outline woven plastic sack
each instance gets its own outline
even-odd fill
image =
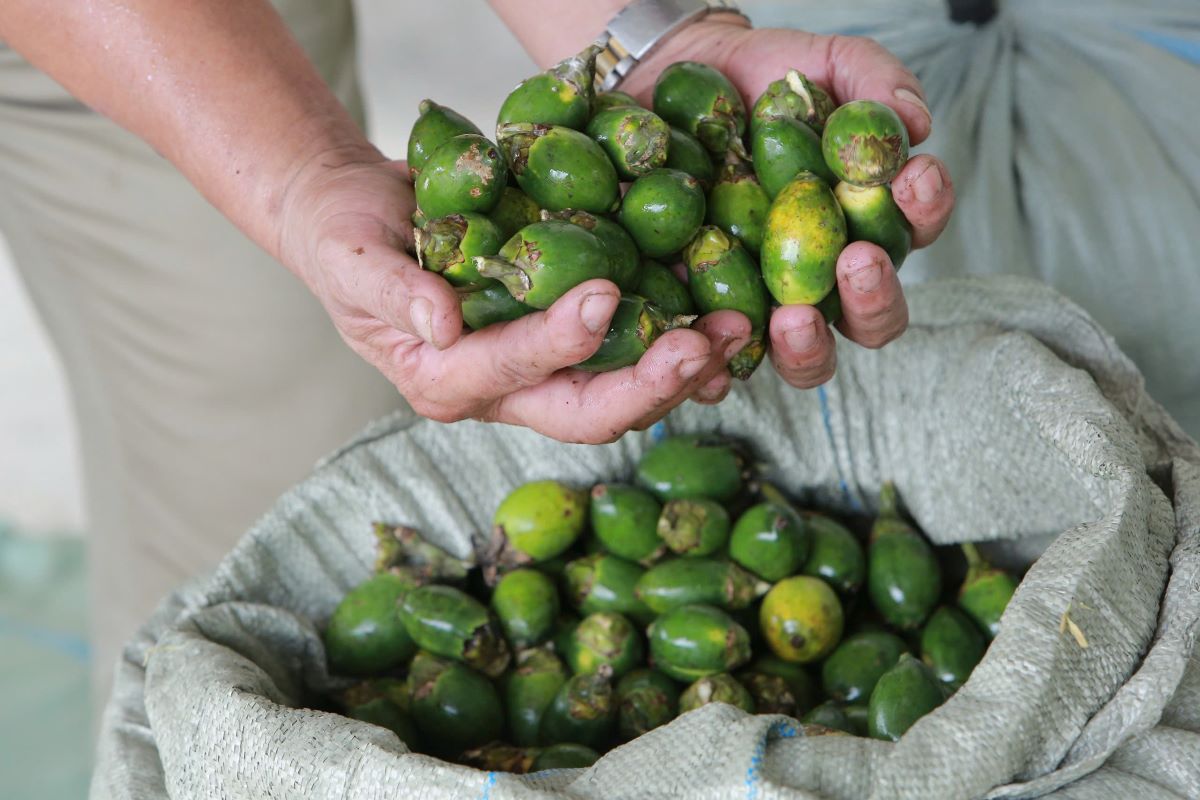
[[[551,477],[582,485],[627,475],[654,435],[632,434],[609,446],[565,446],[524,430],[484,424],[379,423],[283,497],[206,581],[170,597],[126,651],[103,727],[93,798],[555,798],[938,798],[1001,797],[1142,798],[1195,797],[1200,783],[1200,662],[1192,654],[1200,601],[1200,451],[1144,392],[1137,371],[1089,316],[1039,283],[1009,278],[939,281],[912,291],[912,329],[880,352],[844,346],[836,379],[821,391],[795,391],[764,369],[717,407],[685,406],[667,419],[669,431],[721,431],[749,442],[775,482],[808,504],[850,511],[868,508],[883,479],[893,478],[912,515],[935,542],[984,541],[993,555],[1033,563],[1005,614],[999,634],[966,685],[895,744],[852,737],[806,737],[794,720],[708,705],[605,755],[591,768],[519,776],[479,771],[408,753],[396,736],[381,728],[303,707],[303,698],[328,682],[319,628],[346,591],[369,574],[373,556],[372,521],[409,524],[462,557],[487,539],[491,513],[505,494],[523,481]],[[1084,636],[1063,631],[1065,613]]]
[[[1200,211],[1200,33],[1200,2],[1187,0],[996,0],[997,15],[982,26],[951,22],[949,7],[977,5],[961,0],[743,0],[756,25],[870,36],[898,55],[923,83],[934,119],[932,137],[918,149],[943,158],[953,178],[959,201],[946,231],[932,247],[912,253],[901,274],[906,283],[962,274],[1020,274],[1042,279],[1077,301],[1109,332],[1146,375],[1148,390],[1193,437],[1200,437],[1200,367],[1195,320],[1200,317],[1200,270],[1195,267]]]

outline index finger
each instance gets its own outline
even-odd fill
[[[608,280],[594,279],[576,286],[543,311],[500,324],[492,325],[464,336],[452,347],[436,355],[422,377],[437,395],[471,406],[492,402],[508,394],[542,383],[560,370],[585,360],[595,352],[603,340],[619,301],[620,291]]]
[[[628,430],[647,426],[689,397],[710,380],[747,341],[750,331],[749,323],[741,314],[715,311],[713,323],[694,329],[675,329],[660,336],[636,364],[615,371],[591,374],[573,370],[562,370],[540,385],[510,394],[500,400],[484,415],[485,419],[530,427],[544,434],[563,441],[598,443],[614,441]]]
[[[438,348],[448,347],[458,340],[462,325],[458,295],[448,283],[435,273],[424,270],[409,256],[381,237],[373,239],[356,235],[348,237],[331,237],[319,244],[317,260],[323,267],[317,279],[322,285],[318,295],[325,299],[327,310],[348,322],[368,326],[372,319],[378,320],[402,333],[413,335]]]

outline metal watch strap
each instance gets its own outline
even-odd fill
[[[635,66],[669,35],[687,24],[713,13],[733,13],[746,17],[733,0],[633,0],[612,19],[594,43],[602,49],[596,60],[595,88],[597,92],[613,90]]]

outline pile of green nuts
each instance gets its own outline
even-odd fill
[[[392,730],[413,750],[484,769],[517,772],[590,765],[604,752],[705,704],[722,702],[751,713],[784,714],[802,721],[806,735],[849,734],[894,740],[962,684],[982,657],[1017,583],[1013,576],[984,562],[973,546],[935,548],[897,511],[894,487],[884,484],[879,515],[858,525],[861,535],[828,515],[796,510],[780,492],[750,472],[744,451],[723,437],[683,435],[665,439],[648,450],[626,482],[606,482],[586,490],[548,479],[521,485],[495,511],[492,541],[484,554],[465,562],[427,543],[412,529],[378,525],[376,573],[348,593],[329,619],[324,637],[331,674],[346,684],[331,708]]]
[[[893,199],[889,183],[908,159],[908,131],[894,110],[874,101],[856,101],[837,107],[826,93],[794,69],[770,85],[748,113],[738,89],[718,70],[697,62],[677,62],[664,70],[655,84],[652,111],[624,92],[594,93],[595,47],[522,82],[502,103],[493,144],[469,119],[426,99],[408,141],[408,161],[419,209],[414,216],[416,254],[422,267],[440,273],[460,291],[464,324],[476,330],[545,308],[583,281],[605,277],[620,287],[622,298],[600,350],[577,367],[589,371],[612,370],[635,363],[665,330],[690,324],[697,315],[730,308],[747,315],[752,327],[751,341],[729,366],[733,375],[747,379],[765,356],[771,304],[816,304],[831,323],[841,315],[835,272],[837,258],[848,242],[863,240],[882,246],[898,269],[911,247],[911,228]]]

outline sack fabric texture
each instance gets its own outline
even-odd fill
[[[936,544],[978,540],[998,562],[1032,564],[1003,618],[1001,630],[967,684],[895,744],[847,736],[805,737],[795,720],[708,705],[607,754],[588,770],[553,770],[528,776],[483,772],[411,753],[389,730],[301,706],[304,694],[330,685],[319,630],[343,595],[372,570],[374,521],[410,525],[460,557],[485,544],[493,510],[521,482],[552,477],[579,485],[627,477],[655,435],[637,432],[606,446],[565,445],[516,428],[467,422],[447,425],[396,418],[381,420],[281,498],[207,580],[173,594],[127,647],[104,720],[93,798],[362,798],[868,798],[1178,798],[1200,793],[1200,660],[1192,653],[1200,606],[1200,450],[1145,392],[1138,371],[1085,312],[1041,284],[1022,278],[962,278],[930,283],[911,291],[912,327],[899,341],[877,352],[842,343],[837,377],[818,391],[794,391],[765,367],[718,406],[684,405],[666,420],[667,432],[719,431],[748,443],[771,479],[807,506],[868,512],[882,481],[893,478],[909,511]],[[1084,636],[1062,631],[1065,614]]]
[[[741,0],[755,24],[872,37],[896,54],[920,78],[934,118],[932,136],[917,149],[945,160],[959,200],[946,230],[932,246],[912,253],[900,274],[905,283],[966,274],[1020,274],[1044,280],[1078,302],[1105,328],[1145,374],[1149,393],[1195,438],[1200,438],[1200,366],[1194,320],[1200,317],[1200,269],[1196,269],[1197,221],[1200,217],[1200,149],[1194,131],[1200,128],[1200,4],[1193,0],[994,0],[995,16],[982,25],[952,22],[950,8],[978,12],[990,4],[981,0]]]

